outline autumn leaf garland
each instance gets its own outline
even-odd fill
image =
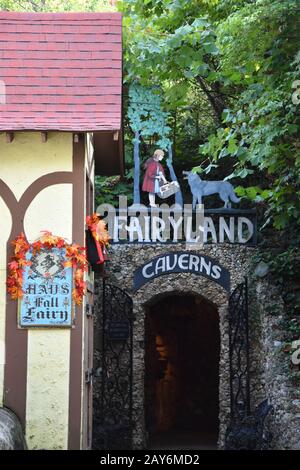
[[[22,297],[23,295],[22,285],[23,281],[23,268],[27,265],[29,265],[29,261],[26,260],[26,254],[30,247],[23,233],[17,237],[12,243],[14,246],[14,255],[10,263],[8,263],[8,276],[6,284],[8,292],[13,300],[15,300]]]
[[[86,223],[88,228],[90,229],[93,236],[95,240],[99,242],[102,246],[107,246],[109,243],[110,238],[104,221],[100,219],[100,215],[99,217],[95,212],[92,216],[87,216],[86,219]]]
[[[8,264],[7,290],[13,300],[16,300],[22,297],[24,293],[22,288],[23,282],[23,268],[31,265],[31,261],[26,260],[26,254],[30,248],[34,255],[42,249],[65,248],[67,260],[64,264],[65,269],[69,267],[73,268],[74,284],[72,295],[75,304],[80,305],[85,292],[86,284],[84,280],[84,272],[87,271],[87,261],[85,253],[85,248],[73,243],[72,245],[68,244],[64,238],[58,236],[54,236],[50,231],[43,231],[41,237],[33,243],[29,244],[23,232],[11,243],[14,245],[14,254],[11,260]]]

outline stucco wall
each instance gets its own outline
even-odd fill
[[[66,449],[68,441],[69,374],[70,346],[70,330],[29,329],[28,333],[27,392],[26,417],[26,436],[29,449]],[[54,233],[64,237],[70,241],[72,240],[72,186],[65,184],[61,184],[48,187],[39,193],[33,201],[26,213],[24,224],[25,232],[28,239],[32,241],[38,236],[41,230],[48,229]],[[61,158],[69,158],[62,154]]]
[[[70,329],[50,331],[46,329],[28,330],[27,390],[26,405],[26,437],[29,449],[45,448],[50,449],[62,449],[67,448],[68,433],[69,377]],[[29,133],[14,133],[14,140],[8,144],[5,139],[5,133],[0,134],[0,148],[1,178],[9,187],[18,201],[29,186],[41,176],[58,171],[72,171],[73,167],[72,158],[72,134],[50,132],[47,136],[47,141],[42,144],[40,132]],[[25,233],[29,241],[34,241],[40,234],[40,230],[49,230],[72,241],[72,184],[58,184],[44,189],[37,194],[26,211],[24,222]],[[10,214],[5,204],[0,198],[0,217],[5,226],[0,235],[0,349],[3,344],[5,295],[6,265],[6,244],[10,230]],[[2,360],[0,355],[0,389],[2,394],[3,386],[3,373]]]
[[[41,140],[41,132],[19,132],[14,134],[14,138],[12,142],[7,145],[5,133],[0,133],[0,139],[1,173],[1,177],[9,186],[13,191],[18,200],[30,184],[43,175],[58,171],[72,171],[72,133],[61,133],[49,132],[47,135],[47,142],[43,143]]]

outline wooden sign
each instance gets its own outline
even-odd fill
[[[198,254],[194,252],[170,252],[154,258],[150,260],[135,270],[134,274],[133,287],[136,290],[148,282],[159,276],[167,274],[189,272],[206,277],[222,286],[225,290],[230,291],[230,274],[228,270],[222,266],[215,260],[206,256]]]
[[[24,267],[23,276],[23,297],[19,302],[19,326],[23,328],[32,327],[71,327],[73,314],[72,298],[73,282],[72,268],[64,266],[66,260],[65,248],[53,248],[51,249],[42,249],[33,255],[32,249],[27,252],[26,259],[31,262],[30,266]]]

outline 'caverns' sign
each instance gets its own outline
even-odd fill
[[[190,272],[194,274],[206,277],[216,282],[229,292],[230,290],[230,274],[228,270],[222,266],[215,260],[209,257],[191,252],[175,252],[167,253],[161,256],[155,257],[135,270],[134,274],[133,285],[135,291],[148,282],[159,276],[174,273]]]

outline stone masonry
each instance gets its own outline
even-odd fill
[[[135,319],[134,323],[133,366],[133,410],[134,416],[133,447],[137,449],[146,447],[146,437],[144,410],[144,362],[145,314],[148,303],[153,302],[169,294],[176,293],[200,295],[215,305],[218,310],[220,324],[219,399],[219,448],[223,448],[225,433],[229,420],[230,403],[229,386],[228,311],[228,294],[222,287],[207,278],[189,273],[176,273],[163,275],[147,283],[135,292],[132,284],[134,270],[156,256],[175,251],[185,251],[185,244],[155,244],[150,245],[128,244],[117,244],[110,247],[110,260],[107,267],[108,281],[124,289],[132,298]],[[274,324],[279,320],[266,314],[268,303],[275,303],[280,312],[283,308],[280,293],[270,285],[267,277],[255,278],[250,268],[255,248],[239,245],[221,244],[223,245],[206,245],[196,252],[210,257],[230,271],[231,281],[231,291],[247,276],[251,278],[249,294],[250,350],[251,378],[251,402],[252,408],[265,398],[269,399],[275,411],[268,421],[273,435],[272,448],[300,449],[299,412],[299,397],[288,384],[286,368],[277,357],[274,342],[280,335],[274,333]],[[97,278],[96,284],[94,369],[100,366],[100,335],[102,280]],[[100,391],[100,379],[94,379],[94,414],[97,418]]]

